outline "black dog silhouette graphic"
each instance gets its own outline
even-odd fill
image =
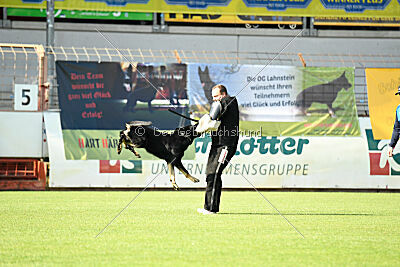
[[[313,103],[320,103],[328,105],[328,111],[331,116],[335,116],[333,107],[331,106],[336,99],[339,92],[343,89],[347,90],[352,87],[345,75],[345,71],[341,76],[334,80],[330,82],[323,84],[315,85],[307,88],[297,95],[296,100],[296,105],[299,110],[305,115],[309,115],[307,111]]]
[[[201,84],[204,91],[205,96],[207,99],[209,104],[212,104],[213,101],[212,96],[212,92],[211,94],[212,89],[216,84],[216,83],[212,81],[209,74],[209,70],[207,66],[206,66],[204,71],[203,72],[199,66],[198,68],[198,72]]]

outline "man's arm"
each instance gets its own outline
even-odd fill
[[[393,155],[393,150],[397,143],[399,139],[400,135],[400,120],[399,122],[400,114],[400,105],[399,105],[396,110],[396,118],[393,129],[391,140],[389,145],[389,149],[388,153],[389,157],[392,157]]]
[[[218,127],[222,123],[218,120],[221,115],[222,107],[219,101],[216,101],[212,103],[209,114],[205,114],[199,121],[198,125],[195,130],[196,132],[201,133],[218,129]]]
[[[210,111],[209,113],[211,120],[218,120],[222,113],[223,109],[220,101],[214,101],[211,105]]]

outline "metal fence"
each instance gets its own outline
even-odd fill
[[[14,93],[13,92],[14,84],[19,83],[38,84],[41,89],[40,106],[44,109],[58,109],[57,86],[55,76],[51,76],[54,70],[48,70],[44,54],[45,49],[54,61],[63,60],[83,62],[87,61],[102,62],[119,62],[124,61],[150,63],[198,63],[223,64],[282,65],[312,67],[355,67],[355,94],[358,112],[359,116],[369,116],[367,90],[365,75],[365,67],[380,67],[395,68],[400,65],[400,56],[391,55],[331,54],[307,54],[285,53],[278,54],[270,52],[208,51],[182,50],[123,49],[108,48],[64,47],[47,47],[31,45],[0,44],[0,110],[13,110]],[[45,80],[49,83],[49,95],[46,95]],[[47,105],[48,98],[51,105]]]
[[[45,103],[43,86],[46,74],[46,69],[44,60],[45,56],[43,46],[37,45],[2,44],[0,44],[0,110],[5,111],[3,110],[9,111],[14,109],[14,101],[15,97],[14,92],[14,84],[37,84],[39,87],[39,98],[38,109],[42,110],[46,108],[43,104]]]

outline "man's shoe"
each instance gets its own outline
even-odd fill
[[[203,215],[207,215],[216,214],[216,212],[212,212],[207,210],[203,208],[199,208],[198,207],[197,212],[203,214]]]

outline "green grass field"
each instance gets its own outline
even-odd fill
[[[325,265],[359,265],[400,266],[400,194],[378,193],[262,192],[298,229],[305,236],[304,240],[257,192],[222,192],[221,214],[208,216],[197,214],[196,209],[203,204],[203,192],[198,191],[166,192],[144,191],[98,238],[94,238],[130,200],[137,195],[139,191],[116,192],[0,192],[0,264],[27,265],[185,265],[239,266],[250,265]]]

